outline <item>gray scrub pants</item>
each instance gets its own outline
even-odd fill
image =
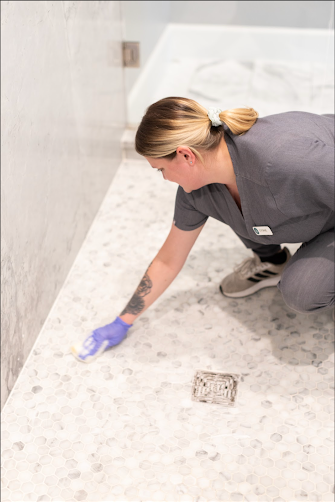
[[[334,307],[335,285],[334,263],[335,261],[335,235],[334,230],[330,230],[317,236],[310,241],[302,244],[289,261],[284,269],[280,280],[277,286],[281,292],[285,302],[291,309],[300,313],[316,312]],[[264,245],[252,250],[258,255],[263,258],[274,254],[280,250],[280,246],[274,245],[264,246]]]

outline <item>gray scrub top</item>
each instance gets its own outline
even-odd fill
[[[235,135],[224,124],[224,135],[233,166],[241,202],[243,216],[226,186],[218,183],[210,184],[188,193],[178,186],[175,204],[174,223],[178,229],[187,231],[196,229],[204,224],[208,217],[212,217],[230,226],[249,249],[264,245],[307,242],[319,234],[334,228],[334,114],[321,115],[293,111],[259,118],[247,133],[241,136]],[[273,235],[257,235],[253,227],[268,226]]]

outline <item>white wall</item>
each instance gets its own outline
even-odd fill
[[[235,25],[258,26],[293,27],[298,28],[327,28],[331,17],[331,10],[333,1],[223,1],[171,1],[171,7],[170,22],[175,23],[231,24]]]
[[[157,42],[170,19],[170,7],[173,2],[167,1],[121,1],[123,24],[123,39],[129,41],[139,41],[140,43],[141,68],[125,68],[126,90],[127,95],[128,95]]]
[[[119,1],[10,1],[1,3],[1,213],[1,356],[2,362],[1,405],[5,402],[69,271],[121,160],[120,140],[125,124],[125,99],[123,70],[121,66],[121,14]]]

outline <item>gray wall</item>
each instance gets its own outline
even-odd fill
[[[1,308],[1,407],[6,400],[60,290],[121,160],[120,141],[125,124],[125,106],[124,77],[121,65],[121,13],[119,1],[10,1],[1,3],[1,124],[2,128],[1,149]]]
[[[267,26],[302,28],[327,28],[331,17],[331,10],[333,1],[209,1],[171,1],[171,9],[170,22],[175,23],[193,23],[238,25]]]
[[[180,2],[160,1],[121,1],[123,24],[123,39],[129,41],[139,41],[140,43],[141,68],[125,68],[126,93],[128,95],[134,83],[138,77],[143,67],[155,46],[164,29],[170,21],[170,12],[171,4]]]

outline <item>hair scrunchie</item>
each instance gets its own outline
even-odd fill
[[[212,126],[217,127],[221,125],[223,125],[223,123],[220,119],[219,114],[224,110],[222,110],[218,108],[209,108],[208,111],[208,116],[212,123]]]

